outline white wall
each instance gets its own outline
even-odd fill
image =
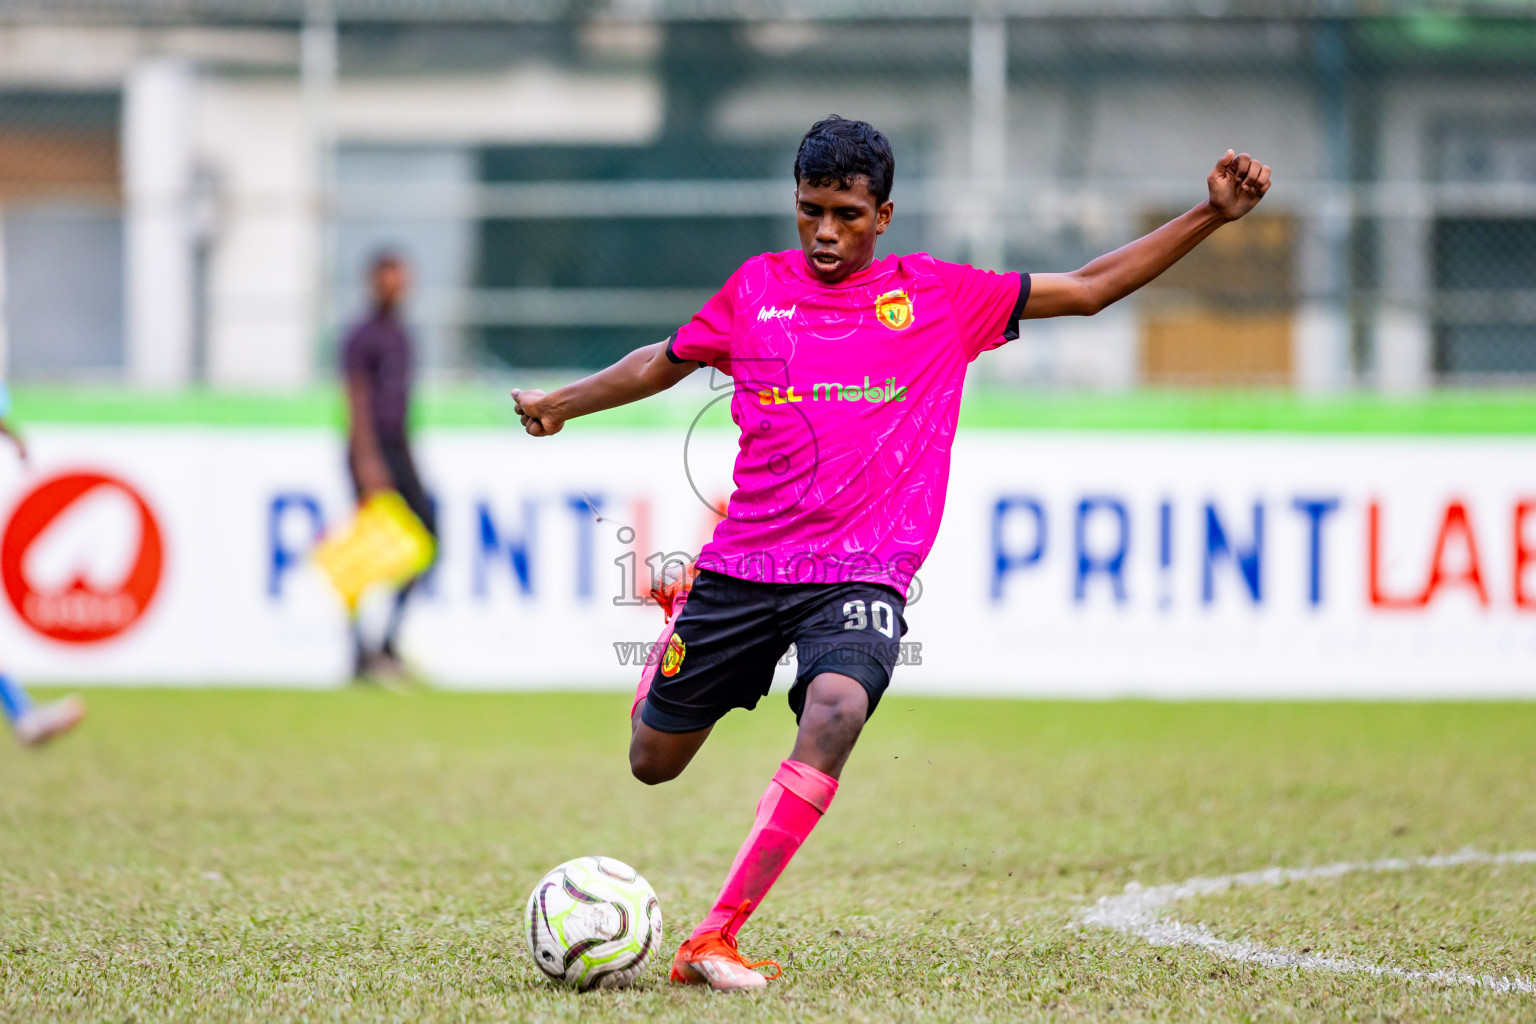
[[[138,62],[125,81],[121,140],[125,204],[126,343],[129,378],[138,385],[153,388],[176,388],[189,383],[193,358],[194,312],[193,236],[191,218],[191,190],[195,145],[192,114],[196,84],[192,65],[177,57],[158,57]]]
[[[199,89],[195,111],[198,158],[212,175],[218,194],[208,282],[208,377],[220,386],[285,388],[302,385],[313,378],[320,312],[321,237],[316,150],[307,126],[297,82],[291,78],[207,78]]]
[[[349,141],[437,144],[478,142],[576,144],[584,143],[635,144],[651,140],[661,129],[663,99],[658,81],[653,76],[631,73],[591,73],[535,64],[513,68],[498,74],[430,75],[386,79],[348,78],[338,84],[334,112],[338,134]]]

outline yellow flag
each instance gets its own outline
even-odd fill
[[[432,562],[435,552],[434,539],[397,491],[382,491],[367,500],[349,526],[328,536],[315,551],[314,560],[341,596],[349,611],[355,611],[363,593],[373,585],[403,583],[424,571]]]

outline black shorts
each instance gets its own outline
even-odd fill
[[[906,629],[903,596],[887,585],[864,582],[784,584],[749,581],[706,570],[699,574],[671,631],[668,654],[656,669],[641,717],[645,724],[664,733],[687,733],[710,727],[733,708],[752,709],[770,689],[774,668],[793,642],[799,667],[788,701],[799,720],[809,683],[818,673],[833,672],[854,678],[866,689],[871,715],[888,685]]]

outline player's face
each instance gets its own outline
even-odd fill
[[[869,266],[874,258],[877,238],[888,227],[894,207],[892,202],[879,203],[871,190],[866,175],[850,179],[849,188],[838,188],[836,182],[819,186],[802,179],[796,191],[798,232],[803,253],[813,274],[825,283],[836,283]]]

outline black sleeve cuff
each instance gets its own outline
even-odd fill
[[[675,364],[681,364],[691,361],[678,356],[675,352],[674,345],[675,347],[676,333],[667,339],[665,354],[670,361]],[[699,367],[703,367],[707,364],[701,361],[696,361]]]
[[[1031,284],[1031,275],[1021,272],[1019,294],[1014,307],[1008,319],[1008,326],[1004,333],[1004,338],[1009,341],[1017,340],[1020,335],[1020,328],[1019,323],[1022,318],[1030,294]]]

